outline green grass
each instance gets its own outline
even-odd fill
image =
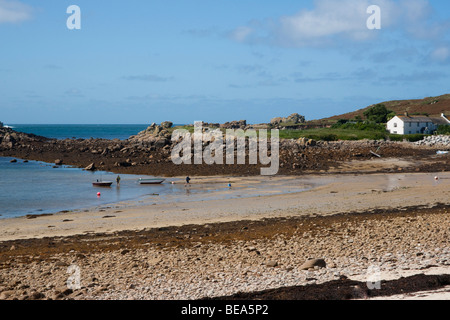
[[[321,140],[327,141],[348,140],[360,140],[365,139],[376,140],[385,139],[386,134],[384,132],[376,130],[362,130],[352,129],[330,128],[317,128],[319,129],[296,130],[280,130],[280,138],[287,139],[297,139],[301,137],[304,137],[308,139]]]
[[[385,140],[389,139],[393,141],[401,141],[405,140],[413,142],[421,140],[428,135],[421,134],[399,135],[390,134],[381,127],[374,127],[374,129],[368,129],[362,130],[354,128],[347,128],[321,128],[301,130],[293,129],[279,130],[279,135],[280,139],[298,139],[303,137],[309,139],[325,141],[352,140],[361,140],[365,139],[372,140]],[[180,127],[172,128],[171,131],[175,129],[187,129],[190,133],[194,132],[194,126],[187,126],[185,127]],[[271,131],[267,129],[268,137],[270,137]],[[221,130],[222,131],[225,135],[225,130]]]

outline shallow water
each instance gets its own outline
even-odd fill
[[[70,211],[85,210],[108,205],[125,206],[131,205],[136,206],[157,203],[174,203],[186,201],[200,201],[271,195],[305,191],[317,185],[317,181],[309,183],[305,177],[305,183],[299,183],[298,179],[289,179],[267,183],[256,178],[236,178],[224,179],[219,177],[206,179],[194,178],[189,186],[184,183],[184,179],[174,178],[167,178],[163,184],[157,185],[140,185],[137,180],[145,175],[127,175],[121,174],[120,187],[116,183],[117,174],[106,172],[92,172],[68,166],[60,166],[56,168],[53,164],[36,161],[25,162],[19,158],[15,164],[10,162],[11,158],[0,158],[0,219],[35,214],[54,213],[62,211]],[[91,183],[97,180],[106,181],[113,181],[112,187],[94,187]]]
[[[121,175],[120,187],[116,185],[116,174],[105,172],[92,172],[66,166],[55,167],[51,164],[35,161],[26,162],[19,160],[15,163],[10,163],[11,158],[0,158],[0,219],[21,216],[29,214],[53,213],[65,210],[72,210],[85,208],[128,200],[135,200],[146,195],[154,193],[181,192],[183,188],[168,184],[143,186],[138,184],[138,178],[145,176],[129,175]],[[105,181],[114,181],[112,187],[95,187],[91,184],[98,179]],[[96,196],[99,191],[101,193],[100,197]]]

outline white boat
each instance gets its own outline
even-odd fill
[[[161,184],[166,179],[156,178],[141,178],[138,180],[139,184]]]
[[[437,151],[438,156],[439,155],[447,154],[450,152],[448,151]]]

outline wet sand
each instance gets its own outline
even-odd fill
[[[190,186],[186,186],[186,196],[182,199],[174,199],[152,195],[139,201],[118,203],[76,212],[56,213],[52,215],[37,216],[32,219],[25,217],[0,220],[0,241],[97,233],[108,233],[126,230],[141,230],[151,228],[248,220],[258,220],[264,218],[328,216],[339,213],[350,212],[365,212],[377,209],[398,209],[414,206],[432,206],[438,204],[448,204],[450,197],[450,173],[400,173],[396,174],[327,175],[287,176],[265,177],[261,176],[249,177],[196,177]],[[182,177],[173,179],[177,183],[184,183]],[[203,192],[193,192],[203,188]]]

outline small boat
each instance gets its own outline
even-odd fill
[[[93,186],[102,187],[109,187],[111,186],[113,182],[111,181],[99,181],[95,182],[92,182]]]
[[[141,178],[138,180],[139,184],[161,184],[166,179],[156,178]]]

